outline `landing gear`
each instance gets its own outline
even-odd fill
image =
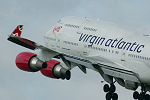
[[[142,92],[139,94],[136,90],[133,94],[133,98],[139,100],[150,100],[150,95],[148,94],[145,93],[147,92]]]
[[[136,90],[133,94],[133,98],[139,100],[150,100],[150,95],[145,93],[147,92],[144,85],[142,85],[141,88],[141,93],[138,93]]]
[[[133,98],[136,99],[140,98],[139,97],[139,94],[136,90],[133,94]]]
[[[119,94],[115,93],[116,89],[115,85],[112,83],[111,85],[110,83],[110,87],[108,84],[105,84],[103,88],[104,92],[106,92],[106,100],[112,100],[110,99],[114,100],[118,100],[118,95]]]

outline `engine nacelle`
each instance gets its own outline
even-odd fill
[[[23,52],[19,54],[18,54],[16,58],[16,64],[19,69],[30,72],[34,72],[38,71],[47,67],[47,63],[42,61],[36,57],[37,55],[33,53],[29,52]]]
[[[71,75],[70,71],[66,69],[61,66],[60,62],[57,61],[53,59],[52,59],[47,62],[48,66],[47,68],[43,69],[40,70],[43,75],[48,77],[57,79],[62,78],[60,79],[65,79],[69,80],[71,76]]]

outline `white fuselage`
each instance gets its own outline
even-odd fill
[[[134,33],[114,24],[108,23],[106,22],[96,21],[84,18],[69,17],[65,17],[60,20],[49,32],[45,34],[44,38],[46,47],[55,50],[59,52],[68,54],[73,56],[84,57],[93,57],[99,56],[103,58],[111,61],[118,64],[122,65],[124,69],[127,69],[132,71],[137,74],[140,80],[140,81],[145,83],[150,84],[150,77],[149,79],[150,73],[150,53],[149,55],[150,47],[150,40],[148,36],[138,36]]]

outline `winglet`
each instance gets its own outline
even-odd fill
[[[15,30],[11,33],[11,35],[20,37],[23,29],[23,25],[18,25]]]
[[[21,34],[23,29],[23,25],[18,25],[16,28],[11,34],[8,38],[8,40],[12,42],[22,46],[33,50],[37,47],[35,43],[35,42],[32,41],[24,38],[21,38]]]

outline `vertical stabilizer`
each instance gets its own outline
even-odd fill
[[[18,25],[14,31],[13,31],[11,35],[20,37],[23,29],[23,25]]]

